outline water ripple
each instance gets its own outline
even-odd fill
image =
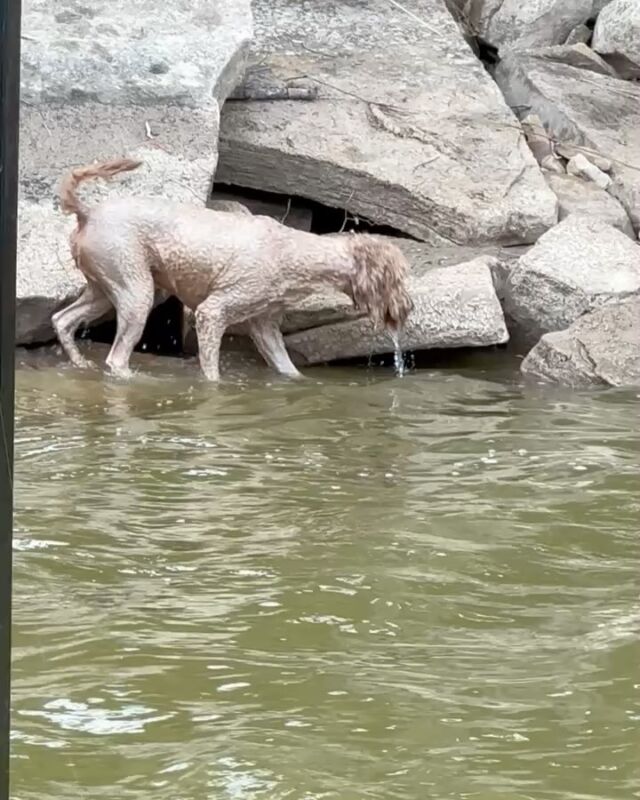
[[[640,468],[637,397],[624,392],[567,394],[495,381],[491,374],[418,373],[394,381],[387,372],[317,370],[304,384],[265,380],[265,372],[242,373],[217,391],[204,384],[191,364],[123,384],[49,365],[18,372],[18,395],[13,768],[14,795],[21,800],[85,797],[138,797],[152,789],[156,798],[322,799],[623,800],[640,796],[636,763],[640,719],[638,565],[638,480]]]

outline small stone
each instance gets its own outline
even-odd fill
[[[588,44],[592,36],[592,30],[585,24],[581,23],[572,30],[568,36],[565,42],[566,45],[571,45],[581,43]]]
[[[604,190],[608,189],[612,182],[611,178],[588,159],[584,155],[579,153],[571,158],[567,164],[567,172],[568,174],[584,178],[591,181]]]

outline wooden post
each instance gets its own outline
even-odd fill
[[[18,162],[20,47],[21,0],[0,0],[0,800],[9,800],[10,712],[10,670],[13,486],[14,380],[15,312]]]

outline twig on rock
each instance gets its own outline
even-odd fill
[[[349,216],[348,208],[347,207],[351,201],[354,195],[355,190],[352,190],[350,195],[348,199],[345,204],[344,214],[344,218],[341,227],[338,232],[340,233],[344,232]]]
[[[284,100],[313,101],[317,99],[318,93],[317,87],[269,86],[258,87],[247,85],[240,85],[228,96],[227,100],[234,101],[271,101]]]
[[[291,210],[292,201],[291,197],[289,197],[287,202],[287,206],[284,214],[280,221],[281,224],[284,224],[289,215],[289,214]]]
[[[441,32],[429,25],[426,21],[404,6],[397,0],[388,0],[391,4],[398,8],[410,17],[428,30],[436,36],[440,36]]]

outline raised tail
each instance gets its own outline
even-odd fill
[[[85,224],[88,214],[88,208],[83,205],[77,195],[76,190],[79,184],[86,180],[96,178],[109,179],[120,172],[131,171],[139,167],[142,162],[124,158],[75,169],[63,179],[60,189],[60,199],[62,211],[67,214],[75,214],[81,227]]]

